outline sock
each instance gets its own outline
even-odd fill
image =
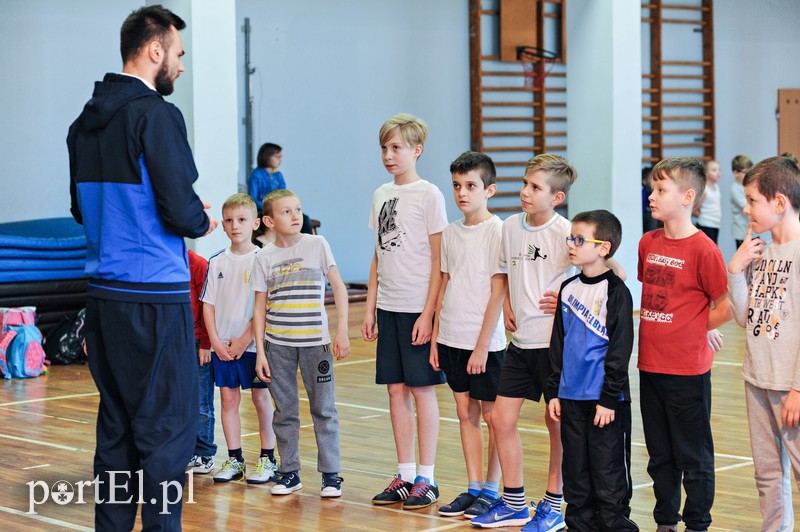
[[[400,478],[407,482],[413,482],[416,476],[416,462],[410,463],[398,463],[398,474]]]
[[[265,455],[270,461],[271,462],[275,463],[274,452],[274,448],[272,449],[266,449],[262,448],[260,456],[264,457]]]
[[[498,499],[499,495],[499,482],[494,482],[486,481],[483,485],[482,489],[482,493],[489,497],[493,499]]]
[[[474,497],[476,497],[480,494],[482,487],[482,482],[478,480],[470,480],[468,486],[468,493]]]
[[[503,499],[508,507],[516,511],[519,511],[525,509],[526,505],[524,486],[513,488],[505,486],[503,493]]]
[[[244,462],[242,450],[241,446],[240,448],[236,449],[229,449],[228,454],[230,458],[234,458],[238,461],[242,463]]]
[[[562,512],[561,508],[563,499],[563,494],[554,494],[548,491],[546,491],[543,499],[550,503],[552,510],[560,514]]]
[[[431,485],[435,486],[434,471],[435,465],[424,465],[420,464],[418,470],[418,475],[425,478],[429,481]]]

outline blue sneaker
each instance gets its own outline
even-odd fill
[[[522,530],[524,532],[554,532],[560,530],[565,529],[566,525],[562,514],[553,510],[549,502],[541,500],[536,507],[536,512],[533,518]]]
[[[531,518],[527,508],[518,511],[509,507],[501,497],[493,504],[489,508],[487,512],[472,519],[470,522],[473,527],[486,528],[494,528],[514,526],[522,526],[529,522]]]

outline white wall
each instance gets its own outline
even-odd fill
[[[800,88],[800,0],[718,0],[714,2],[715,25],[715,56],[717,156],[722,168],[722,188],[723,226],[720,233],[719,244],[726,258],[730,258],[735,250],[735,244],[730,232],[731,215],[729,193],[733,178],[730,165],[732,158],[738,154],[748,155],[754,163],[768,157],[778,155],[776,110],[777,104],[777,89],[782,88]]]
[[[382,167],[377,133],[382,123],[397,112],[410,112],[426,120],[432,130],[417,168],[422,177],[438,185],[444,193],[451,221],[458,215],[450,196],[449,163],[469,147],[469,81],[467,1],[405,0],[399,3],[385,0],[359,0],[332,2],[328,0],[280,1],[238,0],[237,23],[241,26],[248,16],[252,27],[251,61],[256,70],[252,86],[255,118],[254,151],[264,142],[275,142],[283,147],[283,171],[288,187],[298,193],[306,213],[322,222],[320,231],[329,241],[345,281],[367,280],[373,249],[373,234],[367,227],[369,207],[374,189],[391,178]],[[243,80],[244,45],[240,32],[239,75]],[[243,146],[241,168],[246,166]]]
[[[0,84],[0,180],[4,189],[0,199],[0,222],[14,221],[62,216],[69,216],[69,176],[66,138],[68,127],[78,115],[91,95],[94,81],[101,79],[105,72],[122,70],[119,49],[119,29],[124,18],[141,3],[133,0],[85,0],[66,2],[55,0],[0,0],[0,64],[3,80]]]

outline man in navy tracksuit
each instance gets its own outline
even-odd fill
[[[217,223],[206,215],[203,204],[191,187],[197,176],[182,114],[161,97],[172,93],[174,81],[184,69],[180,58],[184,52],[179,30],[185,27],[184,21],[162,6],[148,6],[131,13],[121,28],[122,74],[108,74],[96,84],[93,96],[69,130],[71,213],[84,226],[88,246],[86,272],[90,279],[87,292],[86,333],[90,370],[100,393],[94,473],[97,477],[95,523],[97,530],[132,530],[138,504],[141,500],[143,529],[180,530],[181,504],[178,494],[183,485],[186,465],[192,454],[197,430],[198,388],[187,252],[183,237],[197,238],[213,230]],[[143,490],[139,492],[140,474]]]

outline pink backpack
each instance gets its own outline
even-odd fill
[[[34,324],[35,318],[35,307],[23,307],[21,308],[0,308],[0,313],[2,317],[2,327],[0,331],[0,371],[5,379],[37,377],[42,373],[45,360],[45,356],[42,346],[42,334]]]

